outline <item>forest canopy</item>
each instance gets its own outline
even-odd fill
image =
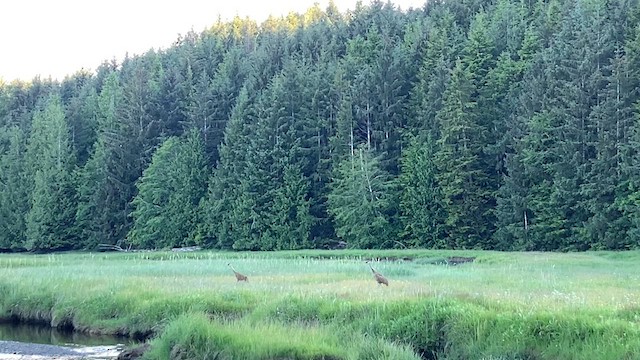
[[[166,49],[104,63],[94,72],[80,71],[60,81],[36,78],[29,82],[0,83],[0,251],[46,251],[95,248],[101,243],[152,249],[196,245],[214,249],[271,250],[333,247],[344,243],[353,248],[423,248],[570,251],[606,249],[619,250],[640,247],[640,14],[636,0],[450,0],[426,2],[422,8],[403,11],[378,0],[343,14],[333,5],[258,23],[242,18],[217,22],[201,33],[189,32]]]

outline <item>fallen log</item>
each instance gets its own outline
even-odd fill
[[[97,250],[102,252],[109,251],[117,251],[124,252],[128,251],[126,249],[122,249],[119,245],[105,244],[99,244]]]

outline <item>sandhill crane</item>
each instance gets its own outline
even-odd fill
[[[248,282],[248,277],[238,272],[232,267],[230,263],[226,264],[230,267],[234,274],[237,280],[237,282],[243,281]]]
[[[373,272],[375,279],[378,284],[383,284],[387,286],[389,285],[389,283],[387,279],[381,274],[374,269],[370,264],[368,260],[366,263],[368,264],[371,269],[372,273]]]

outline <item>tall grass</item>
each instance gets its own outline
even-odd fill
[[[156,334],[148,359],[188,358],[251,359],[408,359],[419,358],[472,359],[640,359],[640,252],[619,253],[605,252],[572,254],[472,252],[398,250],[393,251],[310,251],[271,253],[144,253],[24,255],[6,254],[0,256],[0,317],[11,317],[89,332],[122,334],[141,337]],[[364,259],[385,259],[372,264],[391,281],[389,287],[377,286]],[[475,262],[457,266],[434,265],[449,256],[476,256]],[[249,276],[249,283],[237,283],[227,265],[230,261],[237,270]]]
[[[382,359],[413,360],[418,359],[410,347],[391,343],[383,339],[357,334],[345,334],[340,331],[331,331],[331,327],[302,323],[283,323],[271,321],[252,322],[246,321],[223,321],[211,320],[203,314],[196,313],[181,316],[169,325],[159,338],[154,340],[151,352],[147,354],[147,358],[170,359],[191,359],[195,358],[208,359]]]

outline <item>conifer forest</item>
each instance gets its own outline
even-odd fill
[[[30,82],[0,82],[0,251],[51,251],[95,248],[103,243],[148,250],[192,245],[227,250],[277,250],[311,248],[422,248],[545,251],[619,250],[640,248],[640,10],[637,0],[429,0],[422,8],[405,10],[377,0],[342,13],[332,4],[258,23],[250,19],[214,20],[206,31],[186,33],[165,48],[102,63],[93,73],[82,69],[60,81],[36,77]]]

